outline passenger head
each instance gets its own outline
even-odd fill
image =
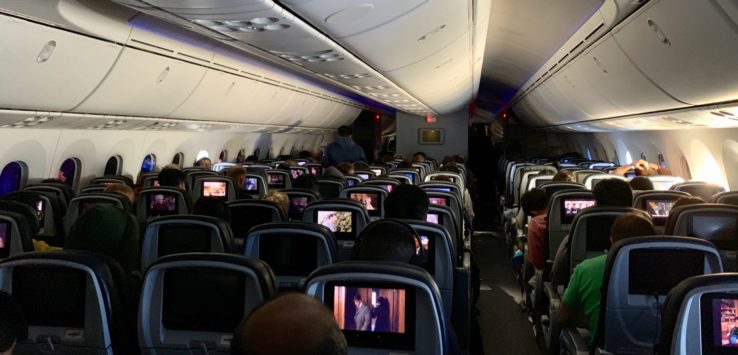
[[[402,168],[406,169],[413,168],[412,163],[406,160],[402,160],[398,165],[398,168]]]
[[[631,207],[633,199],[632,191],[628,182],[617,179],[606,179],[599,182],[593,189],[593,193],[597,206],[604,207],[602,206],[617,207]]]
[[[533,189],[523,194],[520,198],[520,203],[526,215],[535,216],[542,214],[547,212],[548,207],[549,199],[545,191],[541,189]]]
[[[679,198],[672,207],[672,209],[682,206],[699,204],[706,203],[703,199],[699,197],[689,196]]]
[[[635,237],[656,235],[652,221],[648,220],[645,216],[634,213],[628,213],[620,216],[615,219],[612,225],[610,239],[612,244],[624,239]]]
[[[209,170],[211,169],[212,163],[209,157],[204,157],[197,160],[194,166],[196,167],[203,168]]]
[[[362,170],[366,171],[370,169],[370,167],[366,162],[362,161],[356,161],[352,163],[355,170]]]
[[[329,176],[338,178],[343,179],[345,179],[345,175],[338,169],[334,166],[327,166],[323,171],[323,176]]]
[[[564,169],[560,170],[553,176],[552,181],[555,182],[576,182],[576,179],[573,173],[568,170]]]
[[[244,319],[234,333],[231,348],[231,355],[285,355],[289,354],[306,355],[346,355],[348,351],[347,342],[332,313],[325,305],[316,299],[303,294],[295,293],[289,293],[271,300],[254,309],[248,317]]]
[[[164,168],[159,173],[157,179],[159,181],[159,185],[165,187],[174,187],[182,189],[185,189],[185,184],[186,174],[182,171],[178,169]]]
[[[415,163],[421,163],[425,161],[427,156],[426,155],[424,152],[417,152],[413,155],[412,160]]]
[[[271,190],[262,198],[265,200],[274,202],[278,204],[282,209],[285,214],[287,214],[289,209],[289,199],[287,195],[283,192],[276,190]]]
[[[299,188],[308,189],[314,192],[319,192],[319,186],[316,179],[313,175],[309,174],[304,175],[300,176],[292,181],[292,188]]]
[[[126,184],[110,184],[106,187],[105,192],[117,193],[121,195],[126,197],[131,203],[134,203],[135,197],[134,190]]]
[[[461,172],[460,171],[456,163],[452,161],[453,162],[449,162],[438,169],[441,171],[446,172],[450,172],[459,174]]]
[[[72,226],[66,238],[64,249],[86,250],[106,255],[114,258],[126,271],[133,271],[138,268],[139,246],[139,232],[138,225],[132,216],[120,208],[110,205],[93,205],[85,210],[78,218]]]
[[[298,153],[298,158],[301,159],[306,159],[310,160],[312,158],[312,154],[311,152],[306,150],[303,150]]]
[[[358,240],[352,252],[352,260],[375,261],[391,261],[407,263],[413,263],[418,247],[414,230],[406,223],[400,221],[388,219],[373,222],[366,226],[359,235]]]
[[[27,336],[27,324],[23,310],[19,303],[14,300],[10,294],[0,291],[0,355],[8,355],[13,354],[16,343],[20,340],[24,340]]]
[[[341,162],[343,163],[340,163],[335,166],[342,174],[347,175],[353,175],[355,170],[354,165],[354,164],[346,162]]]
[[[192,208],[192,214],[195,215],[209,216],[218,218],[226,222],[230,222],[230,211],[225,200],[215,197],[209,196],[205,196],[199,198],[194,204]]]
[[[634,178],[629,182],[629,183],[632,189],[632,190],[647,191],[654,190],[654,186],[652,181],[646,177],[644,176],[638,176]]]
[[[344,125],[338,128],[338,133],[340,137],[350,137],[352,134],[352,129],[350,126]]]
[[[238,189],[243,189],[244,179],[246,175],[246,170],[243,166],[237,165],[228,169],[226,173],[228,177],[234,180]]]
[[[385,218],[393,218],[419,220],[425,221],[427,217],[427,213],[429,208],[429,202],[427,194],[422,188],[414,185],[398,185],[388,195],[384,202]]]

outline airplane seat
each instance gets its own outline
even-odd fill
[[[346,187],[341,190],[338,197],[352,199],[361,202],[366,207],[370,217],[373,219],[379,219],[384,218],[384,201],[388,194],[387,190],[378,186],[362,184],[357,186]]]
[[[268,189],[276,189],[280,190],[285,189],[292,189],[292,181],[289,172],[283,170],[275,169],[266,170],[267,179],[267,183]]]
[[[535,188],[539,188],[542,184],[549,182],[551,182],[554,176],[555,175],[535,175],[530,177],[528,183],[526,187],[525,192],[529,191]]]
[[[227,222],[215,217],[195,215],[175,215],[173,216],[163,216],[152,219],[147,224],[143,236],[141,256],[141,270],[144,271],[157,260],[168,255],[186,253],[234,253],[233,235]]]
[[[158,216],[171,215],[187,215],[191,209],[191,201],[185,191],[181,189],[173,187],[154,187],[150,188],[144,188],[141,192],[137,205],[136,215],[139,223],[144,224],[150,219]]]
[[[362,184],[363,180],[359,177],[355,175],[344,175],[344,176],[346,180],[346,186],[349,187],[358,186],[356,185]]]
[[[599,316],[596,336],[591,344],[600,351],[614,354],[629,353],[651,353],[658,338],[661,321],[661,308],[668,292],[682,281],[693,276],[722,272],[722,266],[718,252],[712,244],[706,241],[694,238],[665,236],[647,236],[624,239],[613,245],[606,257]],[[580,332],[574,327],[563,328],[561,346],[566,348],[568,353],[589,353],[589,349]]]
[[[138,316],[138,337],[142,354],[219,354],[226,355],[230,353],[230,345],[233,333],[241,321],[256,307],[276,294],[275,276],[268,265],[262,261],[238,255],[210,253],[188,253],[166,256],[153,263],[145,273]]]
[[[107,185],[103,184],[95,184],[91,185],[88,185],[80,189],[80,194],[85,194],[103,192],[107,189]]]
[[[234,181],[231,178],[222,176],[203,175],[199,175],[194,178],[193,183],[190,189],[190,197],[193,204],[201,197],[214,197],[222,199],[226,201],[232,201],[237,199],[237,194]]]
[[[523,167],[516,171],[515,180],[513,183],[513,207],[519,206],[520,197],[526,192],[523,189],[527,188],[529,180],[541,173],[546,173],[551,175],[556,174],[557,170],[553,166],[537,165]]]
[[[303,166],[290,166],[289,168],[289,172],[293,180],[294,180],[301,176],[306,175],[310,175],[310,172],[308,168]]]
[[[27,222],[23,214],[6,210],[0,210],[0,260],[20,254],[34,251],[31,228]]]
[[[366,185],[379,186],[385,189],[389,193],[391,193],[393,188],[398,186],[401,184],[400,180],[386,176],[381,176],[383,177],[374,178],[367,180],[363,180],[360,185]],[[423,184],[419,184],[419,186],[421,185]]]
[[[71,200],[75,195],[74,191],[71,186],[63,183],[47,182],[49,183],[43,183],[25,186],[24,190],[28,190],[39,191],[43,193],[50,194],[62,198],[65,205],[68,205]]]
[[[333,310],[337,323],[346,336],[351,354],[392,354],[403,353],[426,354],[444,354],[455,353],[450,341],[448,321],[444,314],[442,300],[438,287],[430,275],[423,269],[406,263],[392,262],[383,262],[347,261],[322,267],[311,274],[306,282],[305,293],[325,303],[327,307]],[[374,333],[370,323],[362,330],[355,330],[353,315],[343,311],[353,303],[355,295],[360,295],[362,303],[380,308],[387,306],[389,315],[384,317],[380,324],[374,323]]]
[[[143,180],[142,184],[142,188],[157,187],[159,186],[158,177],[158,172],[149,172],[141,175],[141,179]]]
[[[413,178],[412,178],[408,176],[403,173],[395,173],[389,172],[391,173],[388,173],[387,177],[395,179],[401,183],[402,184],[414,185],[413,184]]]
[[[437,172],[432,172],[426,175],[423,183],[441,183],[445,180],[438,180],[439,177],[446,177],[451,179],[450,183],[456,185],[456,189],[463,200],[463,193],[465,190],[465,181],[462,175],[453,172],[443,171]]]
[[[388,170],[385,166],[373,165],[370,166],[370,170],[371,170],[374,172],[375,176],[379,176],[386,175]]]
[[[112,183],[122,183],[133,188],[134,182],[130,177],[122,175],[104,175],[99,177],[94,178],[90,181],[88,185],[95,185],[102,184],[104,185]]]
[[[684,280],[671,290],[667,296],[663,309],[662,324],[659,341],[655,351],[661,355],[667,354],[678,355],[724,354],[734,352],[732,323],[730,320],[735,318],[738,286],[738,273],[722,273],[697,276]]]
[[[94,205],[103,205],[101,204],[113,205],[129,213],[133,214],[133,209],[130,202],[127,197],[117,193],[101,192],[97,192],[93,193],[84,193],[72,199],[69,205],[64,222],[65,226],[66,232],[70,230],[75,221],[79,218],[86,209]]]
[[[359,177],[364,181],[373,179],[377,177],[374,172],[370,169],[355,169],[355,171],[354,175],[358,176]],[[398,179],[398,183],[400,182]]]
[[[591,163],[586,166],[585,168],[593,170],[603,170],[607,168],[611,168],[615,166],[615,164],[610,162],[594,162],[596,163]]]
[[[581,170],[573,171],[574,177],[575,175],[576,182],[580,183],[584,183],[585,179],[590,176],[595,175],[602,175],[606,174],[604,172],[600,170],[595,170],[583,169]]]
[[[417,185],[426,191],[438,191],[451,193],[457,196],[457,198],[463,205],[463,190],[460,190],[457,184],[451,182],[435,180],[435,181],[424,182]]]
[[[21,304],[29,325],[27,339],[18,343],[15,350],[20,354],[39,354],[43,353],[66,354],[124,354],[138,352],[135,337],[135,311],[138,299],[138,287],[135,280],[129,279],[119,264],[112,258],[90,252],[75,250],[24,253],[0,262],[0,289],[9,293]]]
[[[427,222],[437,224],[443,226],[448,231],[452,241],[453,249],[456,253],[456,264],[459,265],[463,258],[463,253],[465,246],[465,242],[464,235],[459,222],[454,216],[452,211],[449,207],[440,205],[430,205],[428,211],[426,219]]]
[[[586,185],[574,182],[556,182],[550,181],[552,182],[546,182],[539,186],[540,189],[544,190],[548,196],[553,196],[553,194],[560,191],[573,190],[587,190]]]
[[[245,194],[257,199],[263,198],[268,192],[270,188],[269,184],[267,182],[268,177],[262,176],[267,173],[262,174],[252,173],[246,173],[243,188],[241,191],[237,191],[236,194],[237,197]],[[291,187],[291,180],[288,178],[285,182],[286,187],[288,183]]]
[[[308,169],[309,173],[314,176],[318,177],[323,175],[323,168],[321,164],[317,163],[308,163],[303,166]]]
[[[409,183],[413,185],[416,185],[424,180],[420,176],[419,172],[414,168],[395,168],[390,170],[386,173],[390,176],[408,177]]]
[[[297,188],[293,188],[291,189],[287,189],[281,190],[288,196],[289,202],[289,207],[287,213],[287,217],[292,220],[302,220],[305,207],[312,202],[320,200],[321,197],[318,192],[309,189]]]
[[[346,187],[344,180],[338,177],[330,176],[320,176],[316,178],[319,188],[320,194],[325,198],[338,198],[342,189]]]
[[[456,221],[464,221],[464,211],[460,200],[457,196],[452,193],[442,191],[432,190],[425,190],[431,204],[432,205],[437,205],[449,207]]]
[[[738,270],[738,259],[736,255],[738,251],[738,206],[706,203],[702,204],[680,206],[671,210],[665,229],[665,234],[694,237],[710,241],[717,246],[723,260],[724,270],[732,272]]]
[[[410,225],[419,236],[429,258],[425,268],[432,276],[439,288],[443,301],[445,316],[451,321],[463,349],[468,349],[471,335],[470,323],[471,325],[473,303],[472,296],[471,271],[471,253],[464,250],[464,260],[462,264],[457,266],[455,260],[456,251],[453,246],[453,242],[449,233],[444,227],[440,225],[422,221],[403,219],[402,221]]]
[[[252,200],[241,200],[231,201],[227,203],[231,216],[230,226],[234,237],[234,246],[236,251],[242,251],[249,232],[252,228],[266,223],[287,221],[286,211],[277,203],[272,201],[250,199]]]
[[[691,197],[688,193],[680,191],[671,191],[652,190],[646,191],[634,192],[633,201],[633,207],[647,212],[653,220],[654,224],[654,228],[657,233],[663,234],[668,217],[674,203],[679,199],[683,197]]]
[[[706,182],[698,181],[687,181],[685,182],[677,183],[671,186],[669,190],[681,191],[686,192],[693,196],[701,198],[706,201],[710,201],[713,195],[726,191],[724,187],[720,185]]]
[[[583,179],[583,183],[588,190],[592,190],[600,181],[607,179],[617,179],[625,181],[629,180],[621,176],[610,174],[600,173],[602,174],[592,174],[588,175]]]
[[[327,227],[317,224],[299,221],[267,223],[255,227],[249,232],[245,243],[244,252],[245,256],[259,259],[267,263],[276,275],[277,285],[280,290],[302,290],[306,277],[315,270],[323,266],[332,264],[338,261],[337,252],[337,243],[333,234]]]
[[[20,202],[30,206],[35,210],[40,229],[35,238],[54,246],[63,246],[65,237],[64,218],[66,214],[66,205],[60,197],[33,190],[21,190],[4,195],[1,199]]]
[[[654,186],[654,190],[669,190],[674,184],[685,182],[685,180],[679,176],[659,175],[652,175],[646,177],[652,182]]]
[[[181,169],[185,174],[186,191],[192,192],[193,188],[195,185],[195,181],[198,177],[205,176],[209,176],[216,177],[221,176],[217,172],[209,170],[202,168],[193,167],[189,168]]]
[[[28,205],[20,202],[0,199],[0,212],[11,212],[20,215],[23,224],[28,225],[29,235],[32,237],[38,234],[40,231],[41,226],[37,217],[37,211]]]
[[[548,310],[543,310],[544,314],[548,316],[548,320],[540,324],[547,347],[551,352],[556,352],[559,346],[560,327],[559,322],[559,310],[561,302],[561,298],[575,267],[584,260],[605,254],[610,247],[610,233],[611,225],[617,217],[629,213],[637,213],[642,215],[646,218],[650,219],[645,212],[630,207],[592,206],[577,212],[571,223],[571,230],[566,238],[561,243],[556,253],[552,255],[553,261],[553,267],[550,274],[550,281],[543,282],[543,304],[548,305]]]
[[[732,205],[738,206],[738,191],[728,191],[724,192],[718,193],[712,196],[710,202],[717,203]]]
[[[312,202],[305,207],[302,221],[316,223],[328,227],[333,233],[336,238],[339,247],[338,252],[338,260],[349,260],[351,251],[359,234],[370,221],[370,217],[366,208],[363,204],[357,201],[345,199],[325,199]]]

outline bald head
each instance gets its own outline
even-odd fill
[[[302,294],[293,293],[281,296],[264,304],[253,311],[239,326],[234,335],[231,348],[231,355],[257,355],[268,354],[273,355],[290,354],[313,355],[323,354],[332,355],[347,355],[347,343],[332,314],[325,305],[313,298]]]

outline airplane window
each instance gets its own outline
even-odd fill
[[[182,167],[182,163],[184,160],[184,153],[180,152],[179,152],[175,154],[172,160],[172,164],[179,166],[180,170]]]
[[[657,155],[657,159],[659,164],[662,168],[668,169],[668,165],[665,160],[663,156],[664,155],[660,153]]]
[[[589,148],[587,148],[586,151],[587,158],[590,160],[592,160],[592,155]]]
[[[65,160],[62,164],[59,170],[57,178],[73,188],[78,180],[80,172],[80,159],[72,157]]]
[[[625,163],[627,164],[631,164],[633,161],[631,154],[629,151],[626,151]]]
[[[154,171],[156,164],[156,159],[155,155],[151,154],[148,154],[144,159],[141,166],[141,171],[145,172],[149,172]]]
[[[27,168],[23,162],[16,161],[7,164],[0,174],[0,196],[19,190],[25,183],[24,179],[27,179]]]
[[[240,163],[244,162],[246,157],[245,155],[245,151],[244,149],[240,149],[238,153],[236,159],[236,163]]]
[[[684,175],[685,176],[681,176],[686,180],[691,180],[692,176],[690,168],[688,163],[685,157],[683,155],[680,160],[680,164],[681,170]]]
[[[227,162],[227,150],[222,150],[219,155],[218,162]]]
[[[121,171],[122,162],[122,158],[118,155],[114,155],[109,158],[106,164],[105,169],[103,175],[119,175]]]

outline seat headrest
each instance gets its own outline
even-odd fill
[[[10,211],[21,215],[27,224],[30,230],[31,236],[34,236],[39,233],[40,229],[39,221],[37,216],[36,209],[25,203],[9,200],[0,200],[0,210]],[[35,207],[35,202],[33,204]]]

